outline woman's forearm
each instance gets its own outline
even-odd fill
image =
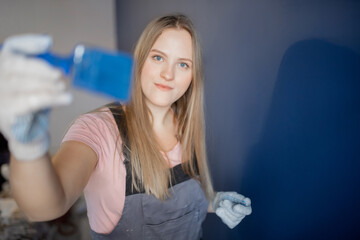
[[[19,161],[12,156],[10,162],[10,183],[13,196],[19,206],[24,212],[27,217],[32,221],[44,221],[54,219],[63,215],[67,211],[65,202],[65,195],[58,177],[56,174],[48,154],[38,159],[30,161]]]

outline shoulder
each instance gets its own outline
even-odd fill
[[[72,125],[77,124],[90,123],[88,124],[95,123],[103,124],[107,125],[110,124],[110,126],[115,123],[114,118],[111,112],[108,107],[104,107],[87,113],[82,114],[78,117],[75,120]]]
[[[112,114],[108,108],[101,108],[94,111],[80,115],[79,117],[75,119],[66,133],[62,141],[62,142],[69,141],[78,141],[84,143],[89,146],[97,153],[98,157],[102,155],[105,147],[114,143],[119,136],[119,132],[117,128],[116,123]]]
[[[104,107],[105,108],[98,109],[94,111],[83,114],[77,117],[71,124],[67,132],[67,135],[69,132],[78,131],[83,131],[95,134],[101,134],[103,131],[108,132],[108,130],[112,131],[117,128],[116,127],[116,123],[112,114],[109,109]]]

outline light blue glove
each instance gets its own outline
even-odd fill
[[[217,216],[219,216],[224,223],[231,229],[232,229],[236,226],[242,221],[245,216],[250,215],[252,211],[251,204],[251,200],[244,196],[235,192],[217,192],[212,204],[213,209]]]
[[[49,136],[48,132],[49,118],[49,109],[54,106],[69,104],[72,99],[71,95],[65,91],[65,84],[62,78],[62,73],[45,62],[41,60],[26,57],[27,54],[38,54],[48,50],[52,43],[52,39],[48,36],[42,35],[23,35],[9,38],[5,41],[0,53],[0,130],[8,141],[11,153],[19,160],[31,160],[39,158],[47,152],[49,145]]]

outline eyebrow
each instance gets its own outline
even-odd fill
[[[157,52],[165,56],[166,56],[168,55],[163,52],[157,49],[153,49],[149,52]],[[183,60],[188,61],[192,63],[192,60],[188,58],[179,58],[179,60]]]

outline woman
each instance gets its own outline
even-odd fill
[[[47,122],[48,112],[44,108],[71,103],[71,99],[64,89],[59,71],[38,60],[29,59],[13,54],[16,43],[6,45],[1,57],[0,82],[10,77],[20,82],[24,79],[35,79],[39,86],[23,90],[22,95],[28,97],[25,101],[11,96],[2,99],[4,103],[13,105],[13,109],[20,109],[1,114],[0,128],[8,138],[12,154],[11,165],[11,184],[15,199],[30,219],[36,221],[49,220],[60,216],[66,212],[84,190],[93,239],[199,239],[201,235],[201,225],[208,211],[214,212],[231,228],[235,227],[245,216],[251,213],[250,199],[233,192],[220,192],[214,194],[206,159],[203,107],[203,82],[201,52],[198,37],[190,20],[185,15],[170,15],[155,19],[146,27],[137,44],[134,55],[135,69],[132,99],[124,106],[113,104],[79,117],[69,129],[59,150],[52,159],[46,154],[48,145]],[[44,39],[42,45],[39,39],[36,44],[30,45],[38,52],[44,51],[48,45]],[[17,52],[24,52],[30,48],[17,45]],[[20,131],[20,126],[26,126],[32,131]],[[19,93],[19,86],[11,90]]]

